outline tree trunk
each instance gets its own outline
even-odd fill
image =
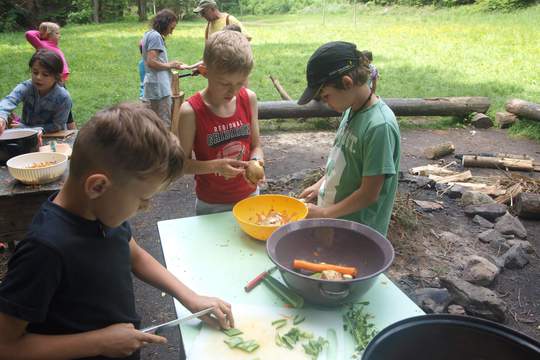
[[[93,20],[95,23],[99,23],[99,10],[100,4],[99,0],[93,0]]]
[[[504,158],[498,157],[481,156],[471,155],[463,155],[462,164],[465,167],[499,168],[503,170],[507,169],[511,170],[532,171],[534,170],[533,164],[533,160],[523,159]]]
[[[504,111],[502,112],[497,112],[495,117],[496,121],[499,125],[499,127],[503,129],[508,128],[514,124],[517,120],[517,116],[516,115],[509,112]]]
[[[490,105],[490,100],[486,97],[449,97],[447,98],[434,98],[430,99],[412,98],[390,98],[384,99],[385,103],[392,109],[397,116],[466,116],[473,112],[478,112],[483,113],[487,111]],[[327,117],[333,117],[341,115],[322,103],[314,101],[302,106],[296,104],[296,101],[269,101],[259,103],[259,119],[292,118]]]
[[[138,12],[139,21],[142,22],[146,21],[147,19],[147,0],[137,0]]]
[[[453,153],[455,151],[455,147],[451,142],[447,142],[431,147],[429,147],[424,150],[424,154],[426,158],[431,159],[431,160],[440,158]]]
[[[540,194],[530,193],[522,193],[517,196],[515,207],[518,216],[522,218],[535,219],[540,219]]]
[[[510,112],[519,116],[533,120],[540,121],[540,105],[522,100],[518,99],[512,99],[506,103],[506,111]]]
[[[476,113],[471,120],[471,124],[476,128],[483,129],[491,128],[493,125],[493,121],[486,115],[482,113]]]

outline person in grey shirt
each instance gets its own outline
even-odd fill
[[[171,70],[176,69],[180,70],[185,68],[181,62],[177,61],[169,61],[165,41],[165,37],[171,34],[176,26],[178,18],[174,12],[168,9],[163,9],[157,13],[151,23],[151,29],[144,34],[142,42],[142,54],[146,72],[143,83],[144,89],[144,98],[150,102],[151,109],[170,127],[171,123],[171,81],[172,77]]]

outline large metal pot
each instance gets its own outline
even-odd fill
[[[34,129],[7,129],[0,136],[0,165],[5,165],[10,158],[27,153],[39,151],[39,131]]]
[[[335,306],[351,301],[365,293],[373,284],[377,276],[389,268],[394,258],[394,250],[390,242],[382,235],[376,231],[364,225],[350,221],[334,219],[308,219],[287,224],[274,232],[267,241],[267,251],[270,258],[277,266],[286,284],[295,291],[304,297],[306,301],[322,305]],[[332,281],[313,278],[306,274],[293,270],[292,265],[294,259],[298,259],[316,262],[323,262],[357,267],[359,273],[357,277],[351,280]]]
[[[385,328],[371,340],[363,355],[362,360],[444,360],[467,359],[511,360],[540,360],[540,342],[507,327],[493,322],[473,317],[443,314],[435,314],[415,317],[406,319],[393,324]]]

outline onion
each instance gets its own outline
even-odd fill
[[[251,183],[256,184],[265,177],[264,171],[264,167],[260,164],[258,160],[250,160],[246,168],[246,177]]]

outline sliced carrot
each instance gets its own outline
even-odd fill
[[[349,267],[330,264],[324,263],[314,263],[303,260],[294,259],[293,264],[293,269],[301,269],[310,271],[315,272],[321,272],[327,270],[333,270],[342,274],[347,274],[356,277],[358,273],[356,267]]]

